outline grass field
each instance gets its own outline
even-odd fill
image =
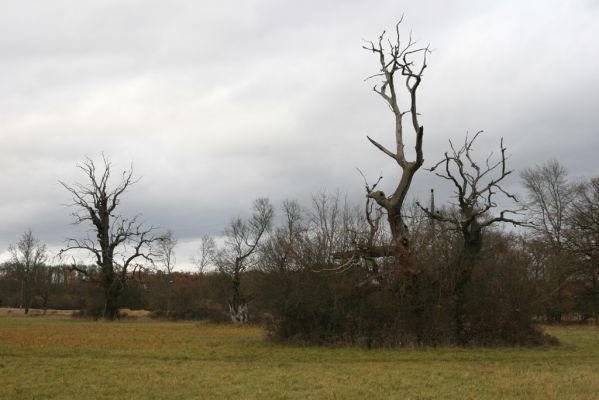
[[[458,349],[451,348],[420,350],[412,349],[386,350],[334,349],[274,345],[266,341],[261,328],[191,323],[129,321],[108,323],[65,318],[1,316],[0,321],[0,399],[327,399],[599,399],[599,329],[590,327],[550,328],[549,332],[561,340],[562,346],[550,348]]]

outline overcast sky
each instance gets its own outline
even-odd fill
[[[502,136],[510,152],[510,166],[517,170],[557,157],[575,177],[599,175],[599,106],[599,2],[593,0],[491,1],[289,1],[275,0],[253,1],[2,1],[0,5],[0,254],[29,227],[54,251],[65,238],[79,232],[71,223],[68,193],[57,183],[83,181],[75,165],[87,156],[98,161],[102,152],[111,158],[116,172],[129,168],[130,162],[141,179],[123,198],[122,210],[127,216],[141,213],[149,224],[172,229],[180,239],[178,262],[187,263],[203,233],[219,235],[232,216],[243,215],[256,197],[269,197],[276,206],[287,197],[307,203],[312,193],[325,189],[343,191],[356,200],[363,198],[363,185],[356,166],[374,180],[382,171],[388,193],[397,176],[396,165],[366,141],[367,134],[390,146],[393,142],[393,117],[365,77],[377,72],[377,59],[361,48],[364,39],[375,39],[383,29],[391,29],[403,13],[402,31],[434,49],[420,91],[420,112],[425,131],[425,167],[435,163],[447,147],[447,139],[461,140],[467,131],[486,130],[476,149],[482,157],[496,149]],[[420,170],[415,179],[412,195],[424,197],[432,186],[443,192],[444,183]]]

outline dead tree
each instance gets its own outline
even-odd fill
[[[111,162],[103,156],[103,171],[97,171],[95,163],[88,158],[77,166],[85,176],[85,182],[71,185],[58,181],[72,195],[72,201],[74,224],[91,224],[95,238],[90,235],[82,239],[68,238],[65,247],[59,251],[59,257],[68,252],[82,252],[91,254],[98,268],[98,273],[94,273],[73,264],[72,268],[100,284],[103,289],[105,301],[103,316],[110,321],[118,317],[119,299],[126,285],[127,279],[143,266],[143,262],[151,263],[153,258],[152,245],[156,238],[153,228],[147,228],[139,221],[139,217],[127,218],[117,213],[121,197],[130,186],[137,182],[133,177],[133,168],[123,172],[118,183],[114,186],[110,186]]]
[[[224,231],[225,241],[224,246],[219,250],[215,258],[215,263],[220,272],[229,278],[231,283],[231,297],[229,301],[229,310],[231,319],[235,323],[248,323],[248,301],[242,293],[241,284],[242,274],[254,265],[259,243],[271,225],[274,213],[273,207],[267,198],[257,199],[254,203],[252,216],[247,220],[236,218],[231,221],[230,226]]]
[[[502,222],[520,226],[524,222],[507,216],[517,215],[522,209],[505,209],[492,216],[493,209],[497,207],[494,196],[500,194],[517,203],[517,198],[502,188],[503,182],[513,171],[507,169],[506,160],[506,149],[501,138],[500,147],[500,159],[493,162],[491,153],[483,165],[473,158],[473,144],[483,131],[479,131],[470,140],[467,136],[462,146],[456,149],[450,140],[451,152],[446,152],[443,158],[430,169],[436,175],[448,181],[453,185],[457,199],[457,212],[439,212],[418,205],[432,219],[449,224],[460,233],[462,240],[460,251],[455,264],[455,287],[454,285],[456,334],[459,340],[464,338],[464,314],[465,290],[471,279],[474,266],[483,244],[483,230],[491,225]]]
[[[387,39],[385,31],[380,35],[377,42],[370,42],[363,48],[377,55],[381,71],[367,79],[382,77],[382,84],[374,86],[373,90],[385,101],[394,115],[395,123],[395,150],[391,150],[369,136],[367,138],[373,145],[396,162],[400,166],[402,172],[400,180],[392,194],[388,196],[382,191],[371,190],[367,195],[379,204],[386,212],[392,237],[392,243],[398,251],[406,252],[409,246],[409,233],[402,214],[402,209],[413,178],[416,172],[423,164],[423,127],[420,122],[417,106],[417,92],[422,80],[424,70],[427,66],[427,55],[430,51],[428,47],[417,47],[410,34],[407,42],[402,40],[399,31],[400,20],[395,29],[395,42]],[[412,162],[406,157],[405,148],[405,131],[404,118],[407,114],[409,118],[409,123],[415,134],[415,158]],[[405,108],[401,105],[400,90],[407,92],[408,104]]]

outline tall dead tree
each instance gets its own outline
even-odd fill
[[[60,250],[59,255],[75,251],[89,253],[94,257],[99,272],[91,272],[73,264],[72,268],[98,282],[103,289],[105,301],[103,317],[110,320],[118,317],[119,299],[126,286],[127,279],[143,266],[142,262],[152,262],[152,244],[157,238],[153,233],[155,229],[144,227],[138,217],[126,218],[116,212],[122,198],[121,197],[130,186],[137,182],[133,177],[133,169],[123,172],[118,183],[113,186],[109,182],[111,175],[111,162],[103,156],[103,171],[97,171],[95,163],[88,158],[77,166],[84,174],[85,182],[71,185],[58,181],[72,195],[72,201],[74,224],[91,224],[95,238],[89,235],[82,239],[70,238],[66,239],[66,247]]]
[[[443,159],[430,168],[436,175],[448,181],[453,185],[457,199],[457,210],[453,212],[441,212],[420,206],[427,214],[432,219],[450,224],[461,236],[462,242],[458,257],[454,265],[455,279],[454,283],[456,335],[458,339],[464,340],[464,315],[465,293],[466,288],[471,279],[474,266],[483,244],[483,230],[491,225],[502,222],[520,226],[523,222],[509,216],[519,213],[522,209],[504,209],[493,215],[493,211],[497,206],[495,196],[500,193],[513,202],[518,202],[515,196],[502,188],[503,182],[513,171],[507,169],[506,160],[506,149],[503,144],[503,138],[500,145],[500,159],[496,162],[491,161],[492,153],[483,164],[475,160],[473,156],[473,144],[483,131],[479,131],[470,140],[467,136],[461,148],[456,149],[450,140],[451,152],[445,152]]]
[[[417,106],[417,93],[421,83],[424,71],[427,66],[427,55],[430,51],[428,47],[416,47],[416,42],[409,36],[406,43],[402,38],[399,31],[400,20],[395,28],[395,42],[388,39],[385,32],[380,35],[377,42],[370,42],[363,48],[377,55],[381,71],[367,79],[382,77],[382,84],[374,86],[373,90],[385,101],[394,115],[395,123],[395,150],[391,150],[369,136],[367,138],[373,145],[396,162],[402,170],[401,177],[393,193],[389,197],[382,191],[369,191],[367,196],[377,202],[386,212],[392,237],[393,244],[398,250],[402,249],[407,250],[409,246],[409,233],[402,214],[402,209],[413,178],[416,172],[423,164],[423,127],[420,122]],[[406,126],[404,119],[406,114],[415,136],[415,157],[413,161],[408,160],[405,150]],[[401,90],[407,98],[407,106],[402,106]]]

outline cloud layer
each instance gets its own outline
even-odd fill
[[[392,163],[364,140],[367,133],[386,143],[392,143],[392,116],[364,78],[378,70],[375,58],[361,48],[364,39],[375,39],[383,29],[392,29],[398,18],[405,13],[403,30],[434,49],[420,95],[420,108],[425,129],[425,165],[430,165],[442,154],[450,137],[460,141],[467,131],[486,130],[478,146],[483,155],[496,149],[501,136],[509,147],[511,167],[518,169],[556,157],[576,176],[599,174],[595,153],[599,146],[597,102],[599,61],[599,8],[590,1],[481,2],[477,1],[438,2],[356,1],[304,2],[278,1],[172,2],[124,1],[5,2],[0,19],[0,188],[0,253],[28,227],[53,248],[78,230],[69,224],[68,195],[56,181],[76,182],[82,179],[75,166],[85,155],[96,159],[103,153],[109,155],[118,171],[132,164],[141,181],[127,194],[122,209],[125,214],[142,213],[151,224],[173,229],[183,242],[181,260],[187,261],[196,239],[204,233],[219,234],[232,216],[244,213],[255,197],[266,196],[276,203],[287,197],[306,201],[312,193],[324,188],[347,191],[351,198],[361,198],[362,183],[355,166],[374,178],[382,171],[389,189],[397,172]],[[413,195],[425,195],[430,187],[442,188],[443,184],[422,171],[415,180]]]

